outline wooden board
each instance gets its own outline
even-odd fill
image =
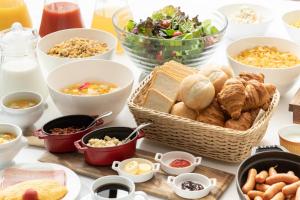
[[[61,164],[82,175],[90,177],[95,179],[103,176],[112,175],[118,174],[109,167],[96,167],[88,165],[84,161],[83,155],[78,153],[58,154],[53,154],[46,152],[38,161],[45,162],[49,162],[54,163]],[[181,200],[182,198],[178,197],[171,189],[168,185],[166,180],[168,175],[161,171],[156,174],[154,178],[144,183],[137,184],[137,189],[145,192],[149,194],[160,198],[174,200]],[[211,178],[217,178],[217,187],[213,189],[209,195],[201,200],[218,200],[231,183],[235,176],[223,171],[203,166],[198,166],[194,172],[203,174]],[[136,157],[145,158],[154,162],[154,153],[148,152],[141,150],[137,150]]]
[[[293,112],[293,122],[296,123],[300,124],[300,89],[299,89],[293,98],[290,104],[289,105],[289,111]]]

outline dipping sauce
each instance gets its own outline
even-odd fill
[[[203,190],[204,188],[202,184],[193,182],[191,181],[186,181],[181,184],[181,188],[184,190],[195,191]]]
[[[82,28],[83,24],[79,7],[77,4],[69,2],[56,2],[45,5],[43,12],[42,19],[41,23],[39,33],[41,37],[53,32],[65,29],[74,28]]]
[[[121,141],[118,139],[114,137],[105,136],[104,139],[93,138],[88,141],[87,145],[91,147],[95,147],[99,148],[104,147],[111,147],[118,146],[123,144],[123,141]]]
[[[100,95],[109,93],[115,90],[117,87],[116,85],[112,83],[100,82],[86,82],[82,83],[79,83],[71,85],[63,89],[62,90],[63,93],[72,95],[85,96],[98,96]]]
[[[152,166],[148,163],[145,162],[131,161],[127,163],[124,167],[124,171],[130,174],[135,175],[139,175],[147,173],[151,171],[152,170]]]
[[[14,100],[9,102],[5,104],[6,107],[14,109],[24,109],[32,107],[38,104],[39,102],[35,101],[37,100],[27,99],[17,99],[19,100]]]
[[[81,128],[70,126],[72,127],[60,128],[54,128],[49,130],[50,134],[55,135],[68,135],[81,131],[85,129],[85,127],[81,127]]]
[[[1,133],[0,131],[0,144],[8,143],[9,142],[15,139],[16,137],[16,135],[12,133],[7,132]]]
[[[169,165],[172,167],[177,168],[182,168],[190,166],[191,164],[190,162],[184,159],[177,159],[173,160]]]
[[[81,58],[94,56],[98,54],[101,54],[108,51],[108,46],[107,44],[97,40],[93,40],[85,38],[81,38],[75,37],[57,44],[49,50],[47,54],[49,55],[61,57],[76,58]]]
[[[95,191],[95,193],[100,197],[107,198],[111,199],[112,197],[113,199],[118,198],[126,197],[128,196],[130,192],[130,188],[128,186],[121,184],[117,183],[114,183],[110,184],[106,184],[98,187]]]

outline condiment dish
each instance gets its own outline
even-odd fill
[[[262,46],[276,47],[279,51],[292,53],[300,59],[300,46],[291,41],[285,39],[273,37],[247,37],[249,38],[244,38],[233,42],[228,46],[226,52],[228,60],[234,71],[237,74],[244,72],[263,73],[265,76],[265,82],[274,84],[277,88],[281,94],[287,93],[291,88],[298,78],[300,73],[300,64],[294,66],[288,67],[258,67],[244,64],[236,60],[235,58],[238,54],[247,49],[250,49],[255,47]]]
[[[130,179],[134,182],[136,183],[140,183],[145,182],[149,180],[154,176],[155,172],[158,172],[160,168],[160,164],[158,163],[153,163],[145,159],[139,158],[130,158],[132,159],[127,159],[121,162],[119,161],[114,161],[112,165],[112,169],[118,172],[119,175],[122,176],[128,177]],[[125,169],[127,164],[131,162],[134,162],[146,164],[150,166],[151,166],[151,170],[147,172],[141,174],[135,175],[137,174],[132,174],[128,172]]]
[[[1,100],[0,105],[0,121],[2,122],[13,123],[17,125],[23,129],[33,125],[42,115],[47,106],[43,100],[42,96],[40,94],[33,92],[26,91],[23,92],[19,91],[21,92],[16,92],[5,95]],[[29,99],[33,100],[37,103],[31,107],[23,108],[11,108],[7,106],[8,103],[14,101],[15,101],[21,99]]]
[[[204,197],[208,195],[211,190],[217,185],[217,181],[215,178],[211,178],[211,179],[203,175],[196,173],[185,173],[175,177],[173,176],[169,176],[167,180],[168,185],[170,186],[177,195],[183,198],[190,199],[199,199]],[[204,188],[200,190],[196,190],[192,191],[187,189],[182,189],[182,184],[187,181],[190,181],[197,184],[201,184]]]
[[[106,118],[104,123],[108,123],[114,120],[124,107],[128,97],[130,95],[134,79],[133,73],[128,67],[116,62],[104,60],[84,60],[80,61],[65,64],[50,72],[47,78],[47,83],[51,97],[59,111],[64,115],[82,114],[89,115],[98,115],[99,113],[103,113],[111,111],[113,114]],[[70,85],[83,82],[88,82],[91,81],[96,81],[112,83],[118,87],[115,90],[106,94],[102,94],[91,96],[84,96],[67,94],[62,92],[62,89]]]
[[[273,19],[273,15],[270,9],[267,8],[259,5],[251,4],[230,4],[219,8],[218,11],[225,15],[227,17],[228,21],[228,28],[227,28],[225,36],[227,35],[229,38],[235,40],[243,37],[252,36],[260,36],[264,35],[267,30]],[[240,22],[234,19],[234,15],[238,13],[241,8],[248,8],[254,11],[257,15],[258,21],[256,21],[252,23],[246,23]]]
[[[161,163],[161,169],[167,173],[173,175],[178,175],[184,173],[189,173],[194,171],[196,167],[200,165],[202,160],[202,158],[200,157],[196,157],[189,153],[181,151],[172,151],[164,154],[158,153],[155,156],[155,160]],[[181,167],[172,167],[170,164],[174,161],[179,160],[177,159],[187,161],[191,164],[189,166]]]
[[[13,124],[5,123],[0,123],[0,133],[4,133],[6,132],[14,134],[17,137],[11,141],[1,144],[0,145],[0,169],[4,168],[11,164],[14,158],[18,153],[21,149],[27,145],[27,139],[22,135],[22,131],[21,128]]]
[[[103,31],[95,29],[79,28],[75,28],[73,29],[68,29],[55,32],[47,35],[39,40],[37,46],[37,53],[38,59],[42,67],[48,73],[56,68],[61,65],[67,63],[80,60],[89,59],[104,59],[109,60],[111,59],[117,45],[117,38],[110,33]],[[62,42],[69,39],[73,38],[77,37],[89,39],[98,40],[107,44],[109,49],[108,51],[91,57],[81,58],[71,58],[61,57],[49,55],[47,53],[49,49]]]
[[[286,29],[292,40],[299,44],[300,44],[300,36],[299,38],[300,32],[300,28],[297,28],[291,25],[294,23],[295,23],[300,20],[300,10],[295,10],[286,13],[282,16],[282,20]]]
[[[282,127],[278,132],[280,140],[280,145],[284,147],[289,151],[298,155],[300,155],[300,125],[296,124],[292,124],[294,125],[290,125]]]

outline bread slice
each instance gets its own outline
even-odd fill
[[[175,102],[171,100],[160,92],[154,89],[149,89],[144,102],[143,106],[146,108],[162,112],[169,113],[174,103]]]

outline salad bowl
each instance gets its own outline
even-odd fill
[[[145,20],[138,23],[134,23],[140,19],[133,19],[128,8],[122,8],[115,13],[113,17],[113,23],[118,37],[121,42],[124,49],[134,63],[145,72],[151,72],[154,67],[171,60],[174,60],[192,67],[197,67],[202,64],[206,63],[211,55],[215,52],[215,49],[221,40],[225,32],[227,25],[227,18],[221,13],[216,11],[207,15],[199,16],[199,18],[187,19],[189,17],[183,13],[179,9],[172,6],[168,6],[154,13]],[[163,19],[159,19],[159,15],[163,15],[167,20]],[[173,24],[166,28],[161,27],[163,26],[167,27],[168,23]],[[184,21],[177,19],[179,18],[184,18]]]

